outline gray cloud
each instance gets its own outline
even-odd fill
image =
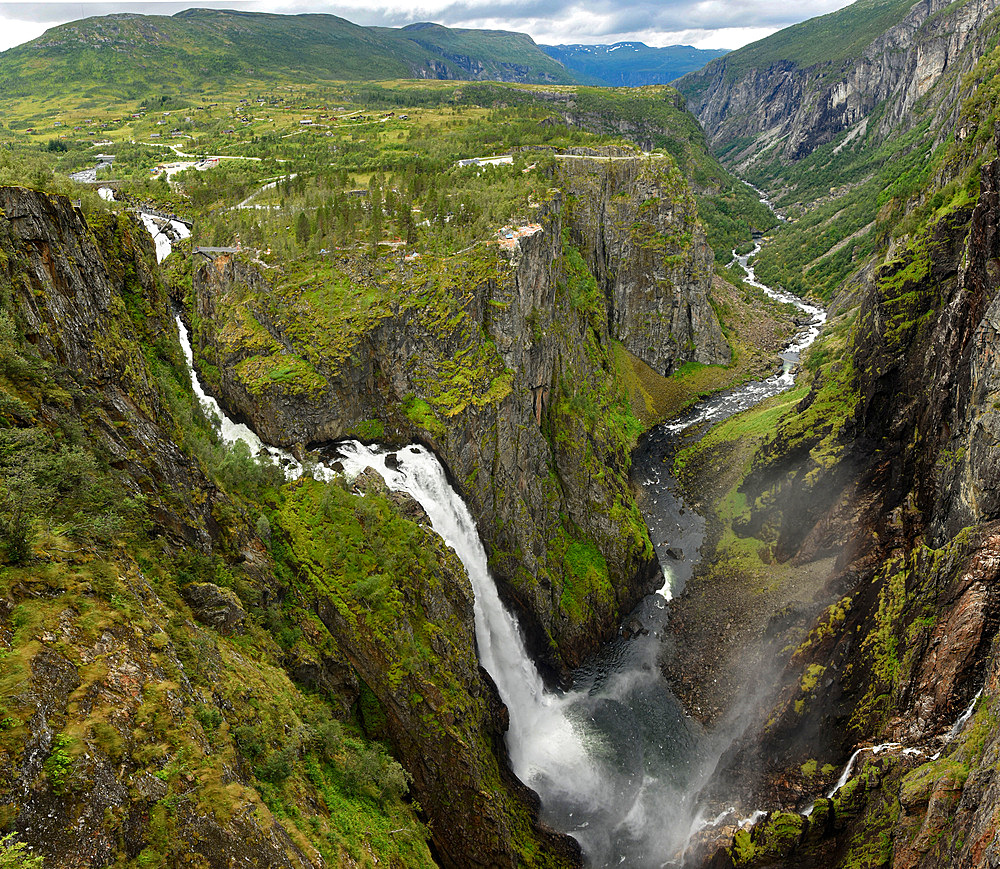
[[[560,19],[586,16],[596,26],[594,36],[645,31],[679,31],[693,29],[717,29],[723,27],[784,27],[813,16],[824,14],[846,4],[847,0],[806,0],[793,4],[774,4],[740,0],[673,0],[666,2],[639,0],[624,5],[618,0],[589,0],[585,4],[577,0],[504,0],[486,3],[473,0],[459,0],[437,7],[434,21],[459,26],[485,18],[510,20],[513,24],[519,21],[547,20],[556,25]],[[420,18],[423,11],[418,6],[416,11],[396,7],[378,11],[388,20],[398,23],[409,23]]]
[[[364,0],[291,0],[265,3],[261,0],[196,0],[186,3],[173,0],[138,2],[0,2],[0,21],[31,22],[41,27],[99,15],[125,12],[170,15],[192,6],[246,9],[292,13],[327,12],[364,25],[401,26],[419,21],[432,21],[454,27],[492,27],[527,32],[541,42],[607,42],[645,37],[652,44],[663,44],[663,40],[684,33],[702,39],[701,34],[727,30],[735,34],[775,30],[846,5],[851,0],[802,0],[796,3],[763,3],[758,0],[630,0],[508,0],[375,0],[371,3]]]

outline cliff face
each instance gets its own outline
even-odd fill
[[[307,480],[284,488],[239,453],[218,452],[191,392],[165,288],[146,231],[126,218],[96,213],[86,220],[64,199],[20,189],[0,188],[0,817],[54,867],[199,860],[207,866],[309,867],[384,862],[408,866],[571,866],[579,862],[577,846],[535,824],[536,799],[508,774],[502,739],[506,713],[475,657],[472,593],[462,565],[413,504],[390,498],[377,486],[357,491]],[[408,775],[375,744],[341,721],[356,716],[369,736],[389,742],[410,777],[430,831],[402,799]],[[26,548],[12,549],[20,502],[30,503]],[[377,564],[384,588],[358,584],[357,564]],[[68,521],[58,510],[67,499],[75,511]],[[270,485],[266,507],[253,486]]]
[[[731,353],[708,297],[714,258],[696,218],[696,207],[687,185],[672,161],[653,158],[644,160],[624,159],[603,161],[568,155],[561,161],[559,179],[567,195],[567,221],[574,244],[583,252],[589,268],[606,294],[610,335],[655,370],[665,375],[687,360],[709,364],[729,364]]]
[[[768,52],[766,62],[743,61],[740,52],[722,58],[677,83],[716,149],[733,146],[726,161],[746,167],[762,152],[777,149],[787,161],[798,160],[849,129],[859,136],[871,131],[880,142],[893,130],[908,128],[930,117],[944,139],[957,115],[956,93],[961,89],[963,77],[983,53],[988,38],[983,25],[997,7],[995,0],[977,0],[957,5],[944,0],[923,0],[914,4],[900,21],[872,40],[858,55],[846,59],[809,64],[780,59],[781,48]],[[850,43],[858,36],[846,31],[833,39]],[[930,99],[924,99],[942,79],[947,85]],[[832,57],[841,51],[838,44],[828,46]]]
[[[23,567],[13,583],[7,566],[0,604],[0,629],[11,669],[21,679],[15,691],[5,690],[5,750],[0,783],[6,822],[57,866],[108,865],[119,854],[135,858],[150,844],[150,814],[178,786],[141,761],[170,728],[177,746],[186,745],[194,769],[208,749],[199,724],[185,711],[203,699],[203,692],[184,673],[188,639],[214,647],[214,639],[188,620],[172,638],[162,631],[172,614],[135,560],[124,552],[118,557],[63,542],[45,553],[37,573]],[[128,302],[144,304],[153,331],[171,328],[165,291],[154,273],[155,261],[142,229],[107,218],[92,233],[66,200],[14,188],[1,188],[0,195],[5,314],[20,323],[27,341],[52,365],[34,409],[26,402],[14,431],[60,417],[84,420],[131,495],[144,494],[150,501],[149,517],[167,539],[206,550],[220,530],[211,512],[225,499],[169,437],[173,423],[140,352],[140,333],[126,311]],[[204,792],[192,776],[178,785],[188,795],[173,828],[187,849],[219,867],[232,860],[263,859],[281,866],[313,866],[313,859],[270,817],[255,816],[246,777],[235,768],[227,775],[233,801],[251,811],[197,812]],[[161,698],[166,715],[155,732],[141,729],[144,715],[161,705],[151,697]],[[50,596],[57,609],[44,615],[31,605],[41,592]],[[66,589],[65,576],[76,576],[77,595]],[[101,597],[114,593],[120,602],[117,611]],[[191,492],[188,498],[163,497],[166,492]]]
[[[678,358],[717,358],[719,327],[704,299],[710,275],[690,212],[668,198],[653,203],[652,242],[644,238],[640,196],[674,193],[637,161],[631,161],[621,207],[599,219],[582,208],[568,219],[556,194],[540,226],[501,250],[491,244],[441,262],[431,258],[372,277],[356,270],[349,279],[354,292],[383,298],[340,327],[314,285],[273,290],[255,268],[230,260],[202,266],[194,276],[196,337],[206,364],[202,370],[229,408],[249,421],[266,440],[281,444],[327,441],[352,434],[398,443],[417,437],[435,449],[476,518],[503,592],[520,617],[536,653],[560,669],[576,666],[616,629],[617,621],[652,584],[655,566],[646,528],[635,504],[627,475],[634,423],[616,386],[615,334],[668,370]],[[567,173],[605,193],[610,191],[605,168]],[[333,347],[323,332],[338,329],[341,340]],[[650,277],[640,277],[655,257],[657,264]],[[294,384],[281,372],[301,371]],[[690,346],[703,335],[711,347]],[[582,254],[572,242],[590,245]]]
[[[1000,248],[995,231],[1000,211],[1000,160],[984,165],[976,206],[959,206],[932,221],[923,233],[900,241],[872,273],[862,300],[844,391],[856,397],[839,432],[839,458],[825,463],[802,462],[824,433],[811,433],[797,442],[781,431],[744,485],[757,525],[782,528],[785,556],[804,557],[823,544],[841,553],[828,590],[842,596],[821,617],[786,669],[778,702],[727,758],[732,783],[761,781],[768,804],[790,808],[829,787],[842,763],[856,745],[892,742],[888,757],[861,756],[856,782],[823,806],[821,819],[796,820],[796,837],[782,834],[777,820],[753,833],[752,848],[737,842],[713,865],[852,865],[862,841],[882,837],[884,858],[899,866],[978,866],[989,856],[998,811],[996,760],[1000,559],[996,483],[998,361],[995,350]],[[809,514],[795,505],[827,490],[827,505]],[[816,392],[804,404],[817,404]]]

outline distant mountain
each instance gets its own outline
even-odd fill
[[[135,98],[151,92],[166,93],[237,84],[244,80],[379,80],[413,78],[559,83],[573,83],[576,78],[537,46],[529,36],[515,32],[449,29],[436,24],[417,24],[404,28],[361,27],[337,16],[322,14],[285,15],[191,8],[172,17],[122,14],[90,18],[52,28],[36,39],[0,54],[0,94],[3,98],[56,96],[72,82],[74,92],[90,91],[94,97],[107,93]]]
[[[676,45],[659,48],[648,46],[641,42],[620,42],[612,45],[585,45],[581,44],[553,46],[541,45],[540,49],[576,74],[582,82],[589,84],[615,86],[640,86],[668,83],[690,72],[698,70],[711,61],[727,53],[724,49],[697,49],[691,46]]]

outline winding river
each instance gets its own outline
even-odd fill
[[[424,507],[436,531],[456,550],[468,571],[475,593],[475,625],[479,654],[510,712],[508,747],[515,774],[541,795],[544,820],[580,841],[590,866],[662,867],[678,862],[692,834],[707,824],[695,797],[728,744],[702,729],[685,712],[660,673],[658,662],[662,632],[668,617],[667,601],[681,589],[695,566],[704,532],[704,520],[680,501],[666,459],[680,433],[693,425],[721,420],[791,386],[797,355],[817,337],[825,316],[821,309],[757,283],[750,261],[754,253],[737,259],[748,271],[749,281],[777,299],[795,303],[811,320],[784,352],[782,373],[702,402],[686,418],[661,426],[646,436],[633,458],[640,499],[665,574],[662,588],[644,599],[626,621],[628,629],[573,675],[571,691],[547,690],[526,650],[516,622],[500,601],[475,523],[433,454],[416,444],[395,451],[395,460],[387,465],[388,450],[351,441],[337,446],[348,476],[372,466],[393,489],[409,492]],[[197,397],[220,419],[220,434],[227,441],[243,440],[254,453],[264,449],[283,466],[289,479],[302,473],[302,465],[286,451],[266,445],[247,427],[231,421],[197,380],[186,330],[178,317],[179,333]],[[159,260],[170,251],[161,231],[156,245]],[[332,476],[334,472],[319,462],[316,476]]]

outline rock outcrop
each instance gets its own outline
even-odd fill
[[[592,157],[568,153],[561,161],[558,179],[567,196],[567,222],[573,242],[583,253],[588,266],[605,295],[611,336],[621,342],[629,352],[663,375],[670,375],[675,367],[689,361],[711,364],[728,364],[732,355],[707,296],[715,260],[697,216],[693,195],[671,159],[651,157],[641,160]]]

